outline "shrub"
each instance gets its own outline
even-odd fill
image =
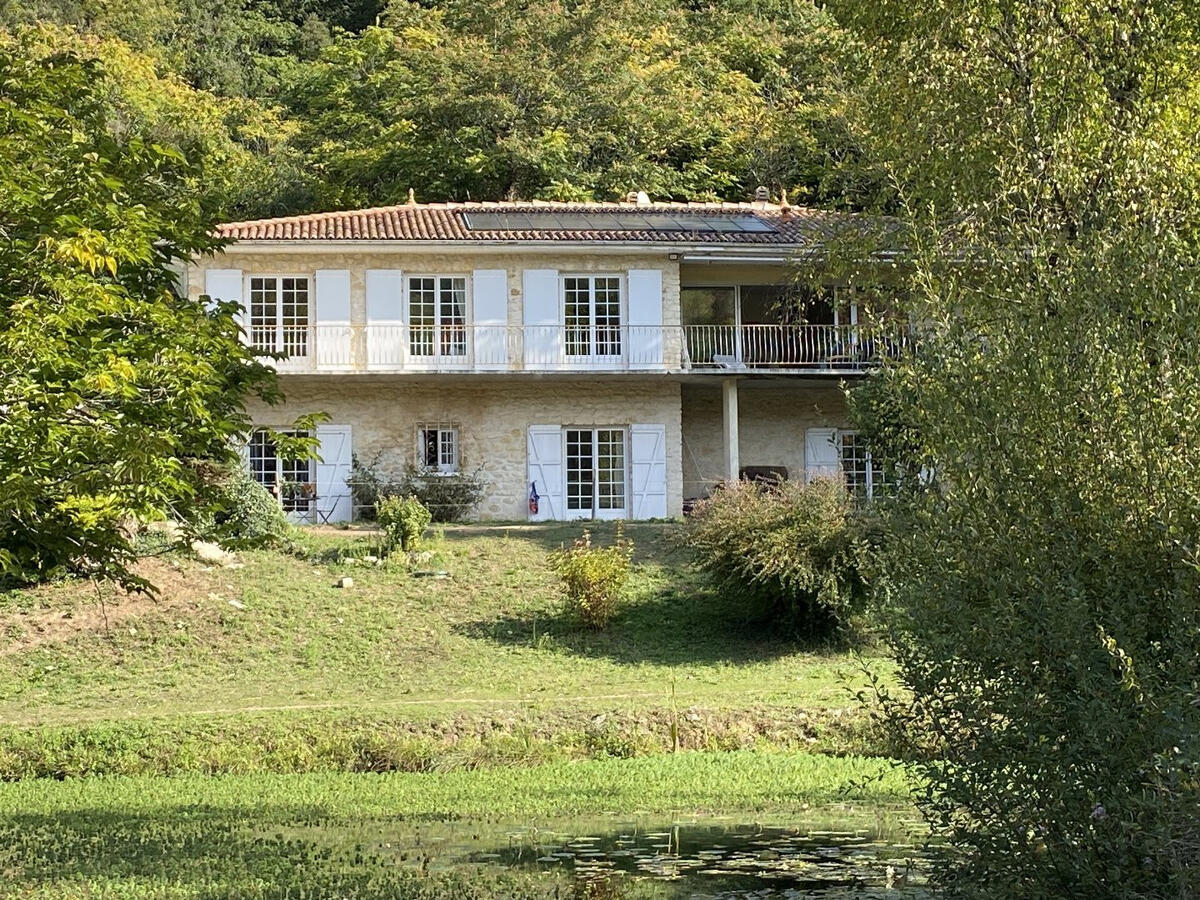
[[[378,521],[384,532],[385,538],[385,552],[390,552],[398,548],[406,552],[419,548],[422,536],[431,521],[430,511],[414,496],[410,495],[405,497],[389,496],[378,501],[377,506]]]
[[[633,543],[625,538],[619,524],[615,543],[608,547],[596,547],[592,545],[590,532],[586,530],[569,548],[563,547],[551,553],[551,565],[562,581],[565,590],[568,613],[586,627],[600,630],[609,623],[625,593],[631,568]]]
[[[427,468],[409,464],[400,483],[402,492],[417,497],[430,511],[435,522],[455,522],[467,520],[483,495],[486,485],[482,468],[477,468],[472,472],[440,473]]]
[[[256,547],[276,545],[286,540],[290,530],[290,526],[278,501],[240,465],[218,470],[213,479],[215,513],[208,519],[197,524],[202,537],[228,547]]]
[[[377,505],[382,496],[414,496],[429,510],[434,522],[460,522],[469,518],[482,497],[487,483],[481,467],[469,473],[441,473],[425,467],[408,464],[400,476],[379,470],[380,455],[376,454],[368,463],[353,455],[350,482],[356,518],[370,521],[377,519]]]
[[[377,517],[377,504],[380,498],[388,496],[405,496],[409,492],[404,489],[400,479],[395,479],[379,471],[379,462],[381,454],[377,453],[369,462],[363,462],[357,454],[352,454],[352,465],[348,482],[351,490],[354,518],[373,522]]]
[[[826,638],[846,629],[866,604],[867,592],[862,572],[869,546],[866,524],[869,515],[859,509],[840,481],[820,479],[810,483],[788,482],[768,487],[744,481],[726,486],[695,506],[685,538],[698,566],[707,573],[719,590],[732,592],[760,607],[759,614],[777,618],[791,634],[808,638]]]

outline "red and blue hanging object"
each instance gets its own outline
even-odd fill
[[[536,482],[531,482],[531,488],[529,498],[529,512],[533,515],[538,514],[539,508],[539,496],[536,489]]]

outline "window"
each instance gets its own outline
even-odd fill
[[[250,473],[255,480],[279,498],[285,511],[309,513],[314,498],[315,490],[312,459],[302,459],[280,458],[274,442],[267,431],[257,430],[251,436],[248,447]],[[309,437],[307,432],[288,431],[279,433],[300,437]]]
[[[839,433],[839,446],[841,466],[848,490],[855,495],[871,498],[886,487],[886,481],[882,469],[874,462],[863,438],[856,432],[844,431]]]
[[[566,449],[566,505],[569,512],[586,514],[598,518],[613,518],[623,515],[626,506],[625,493],[625,430],[610,428],[606,429],[567,429],[565,433]]]
[[[308,351],[309,309],[309,283],[307,277],[287,276],[254,276],[249,279],[249,327],[252,346],[262,351],[283,353],[290,357],[305,357]]]
[[[566,332],[566,355],[571,356],[618,356],[622,353],[620,308],[621,304],[620,278],[614,276],[568,276],[563,279],[564,321]]]
[[[409,278],[408,283],[410,334],[409,347],[411,355],[421,357],[458,357],[467,355],[466,324],[466,278],[450,276],[419,276]]]
[[[459,466],[458,443],[458,429],[453,427],[422,426],[418,431],[418,462],[424,468],[446,474],[457,473]]]

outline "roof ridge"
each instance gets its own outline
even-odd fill
[[[442,201],[427,203],[408,203],[350,209],[299,213],[283,216],[222,222],[218,227],[223,229],[261,225],[306,222],[328,219],[399,212],[419,212],[423,210],[446,211],[497,210],[626,210],[643,212],[689,210],[700,210],[720,212],[752,212],[772,214],[788,209],[793,213],[824,212],[813,207],[788,206],[762,201],[657,201],[646,204],[620,200],[606,201],[565,201],[536,199],[512,201]]]

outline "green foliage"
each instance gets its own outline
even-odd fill
[[[484,495],[487,483],[481,467],[471,472],[440,473],[418,466],[409,465],[405,470],[401,485],[401,492],[415,496],[431,513],[433,521],[442,523],[466,521]]]
[[[1200,21],[1186,3],[1115,4],[1075,0],[978,4],[947,0],[891,1],[855,8],[874,57],[861,97],[872,157],[893,173],[905,207],[911,294],[923,337],[916,353],[870,380],[854,401],[873,450],[909,475],[887,513],[884,610],[903,688],[890,698],[887,719],[896,737],[914,743],[922,806],[939,833],[962,851],[941,881],[957,897],[1182,897],[1200,894],[1200,707],[1200,576],[1195,547],[1200,519],[1200,312],[1191,299],[1199,293],[1200,203]]]
[[[389,495],[402,495],[406,493],[400,489],[399,483],[380,472],[378,466],[380,454],[376,454],[372,460],[365,462],[355,452],[352,456],[352,465],[348,481],[351,489],[354,514],[354,518],[372,522],[378,517],[376,508],[380,498]]]
[[[419,549],[423,535],[432,518],[430,511],[414,496],[387,496],[377,503],[377,515],[379,524],[384,532],[384,545],[385,553],[389,553],[397,549],[406,552]]]
[[[278,545],[285,542],[291,529],[278,499],[254,479],[243,465],[232,465],[217,473],[214,482],[217,496],[212,501],[212,527],[200,529],[203,536],[225,547],[261,547]]]
[[[563,584],[567,614],[588,628],[601,629],[606,627],[616,612],[626,593],[632,565],[633,542],[625,537],[619,523],[614,541],[608,547],[593,547],[590,530],[585,530],[570,546],[557,549],[550,554],[550,564]]]
[[[230,460],[233,437],[247,428],[243,403],[250,396],[276,398],[274,374],[242,343],[229,304],[209,310],[175,294],[173,266],[213,248],[211,212],[191,188],[196,174],[179,154],[133,137],[118,137],[104,100],[105,76],[99,65],[66,55],[45,55],[27,42],[0,41],[0,78],[6,86],[0,105],[0,196],[5,240],[0,243],[0,516],[0,578],[32,582],[74,572],[139,584],[127,567],[134,554],[122,526],[128,521],[196,514],[203,488],[198,460]]]
[[[432,521],[442,523],[467,521],[482,498],[487,486],[482,467],[470,472],[442,473],[409,463],[399,477],[379,470],[380,454],[376,455],[372,460],[364,463],[356,454],[353,458],[350,479],[356,517],[370,521],[376,518],[376,507],[380,496],[414,496],[431,512]]]
[[[210,161],[198,190],[217,199],[223,218],[234,219],[401,201],[411,185],[423,200],[539,198],[616,200],[639,188],[658,198],[744,200],[760,184],[789,189],[793,201],[853,204],[871,192],[854,165],[859,149],[845,119],[839,59],[849,50],[834,19],[808,0],[696,5],[673,1],[590,0],[580,3],[452,0],[434,5],[414,2],[329,4],[235,0],[134,0],[130,5],[73,0],[16,1],[0,8],[0,29],[28,30],[36,22],[42,44],[99,58],[119,76],[108,85],[109,101],[125,115],[122,128]]]
[[[794,636],[823,639],[845,632],[866,607],[867,589],[864,573],[869,562],[871,514],[859,508],[839,480],[819,479],[810,483],[786,482],[768,487],[744,481],[724,486],[694,508],[685,537],[697,565],[708,574],[718,589],[729,592],[778,621],[785,631]]]

